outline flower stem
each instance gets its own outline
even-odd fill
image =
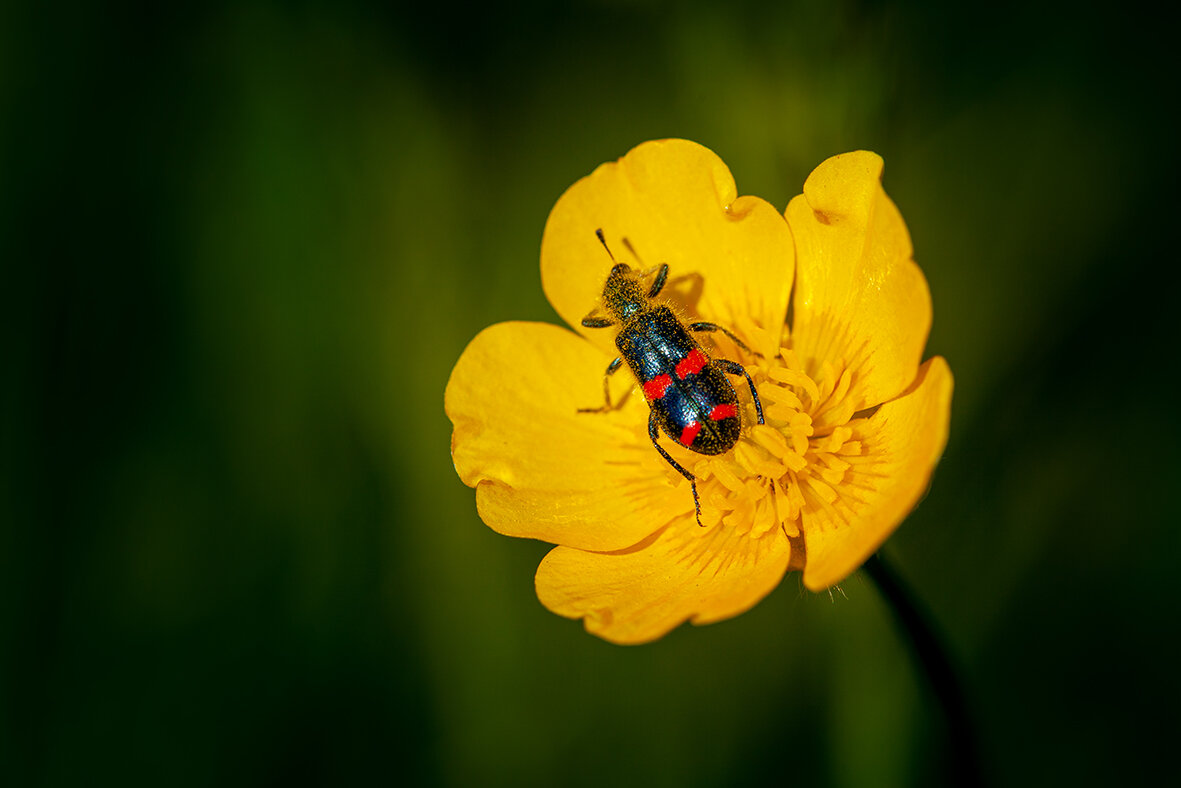
[[[870,557],[863,566],[891,608],[927,683],[928,687],[940,706],[945,723],[950,753],[950,784],[965,786],[983,786],[983,779],[976,752],[973,728],[963,692],[945,647],[931,620],[930,615],[879,552]]]

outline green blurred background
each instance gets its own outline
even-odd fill
[[[930,494],[885,550],[941,626],[964,680],[989,781],[1007,785],[1138,783],[1174,766],[1178,724],[1179,471],[1175,395],[1177,252],[1176,48],[1168,26],[1127,6],[810,3],[601,2],[565,5],[276,3],[6,5],[0,13],[0,252],[3,256],[0,519],[0,781],[7,785],[646,785],[941,785],[946,746],[938,712],[872,584],[858,573],[833,597],[804,592],[796,574],[748,615],[632,649],[608,645],[539,606],[531,576],[547,545],[500,537],[482,525],[450,462],[442,388],[465,343],[487,324],[508,319],[557,320],[540,289],[537,252],[547,211],[568,184],[644,140],[681,135],[712,147],[731,167],[740,189],[783,207],[825,156],[864,146],[885,156],[885,187],[904,213],[933,293],[935,322],[927,352],[948,357],[957,381],[951,441]]]

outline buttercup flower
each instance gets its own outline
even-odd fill
[[[556,543],[536,572],[536,590],[543,605],[563,616],[584,619],[587,630],[613,642],[636,643],[658,638],[687,619],[699,625],[735,616],[756,604],[792,569],[802,570],[806,587],[821,591],[849,576],[890,534],[921,498],[946,443],[953,377],[942,357],[919,364],[931,322],[931,299],[900,213],[880,187],[881,158],[864,150],[833,157],[817,167],[783,215],[758,197],[739,196],[726,165],[708,149],[682,139],[645,143],[579,181],[560,198],[547,221],[541,248],[542,285],[551,303],[571,328],[520,322],[491,325],[469,344],[453,370],[444,401],[453,424],[452,455],[461,480],[475,488],[479,515],[496,532]],[[615,258],[645,272],[667,262],[669,281],[658,297],[686,321],[716,322],[742,339],[749,353],[720,332],[698,334],[709,355],[740,362],[752,377],[766,413],[759,426],[746,380],[731,377],[743,409],[741,438],[729,452],[715,456],[696,455],[661,435],[661,445],[698,480],[702,526],[698,526],[688,482],[655,451],[648,436],[648,405],[626,368],[610,378],[613,409],[598,413],[579,412],[602,405],[603,372],[617,355],[613,328],[587,329],[579,321],[598,306],[612,261],[593,233],[601,227]]]

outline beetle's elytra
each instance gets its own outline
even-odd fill
[[[615,342],[620,354],[608,367],[604,381],[604,407],[582,410],[595,413],[611,409],[608,379],[625,360],[641,388],[650,407],[649,434],[655,448],[670,465],[690,482],[698,524],[702,526],[700,504],[694,475],[676,462],[658,442],[660,429],[680,446],[704,455],[718,455],[731,449],[739,438],[741,427],[737,394],[726,374],[745,376],[756,407],[759,425],[764,423],[763,409],[751,377],[739,363],[709,357],[692,334],[720,330],[746,351],[747,347],[727,329],[710,322],[683,323],[669,307],[654,301],[667,280],[669,265],[660,264],[650,286],[643,285],[648,274],[632,270],[627,264],[615,262],[604,286],[601,306],[607,316],[597,316],[595,309],[580,322],[587,328],[619,327]],[[594,232],[614,262],[601,229]]]

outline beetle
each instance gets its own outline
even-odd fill
[[[654,301],[668,280],[669,264],[661,263],[648,287],[643,284],[650,272],[637,272],[625,263],[616,262],[600,228],[594,232],[614,264],[602,291],[602,308],[608,316],[597,315],[597,308],[581,320],[582,326],[593,329],[619,326],[615,341],[620,355],[609,364],[604,377],[604,407],[586,408],[579,412],[603,412],[611,409],[609,379],[625,361],[642,389],[650,408],[648,432],[655,449],[679,473],[690,482],[698,525],[703,526],[695,475],[678,463],[657,441],[661,430],[675,443],[701,455],[723,454],[737,443],[741,430],[737,393],[726,374],[746,377],[761,425],[765,423],[761,402],[751,377],[742,365],[730,360],[710,358],[693,334],[721,331],[746,352],[750,349],[730,331],[712,322],[683,323],[669,306]],[[634,257],[635,252],[626,238],[622,241]]]

